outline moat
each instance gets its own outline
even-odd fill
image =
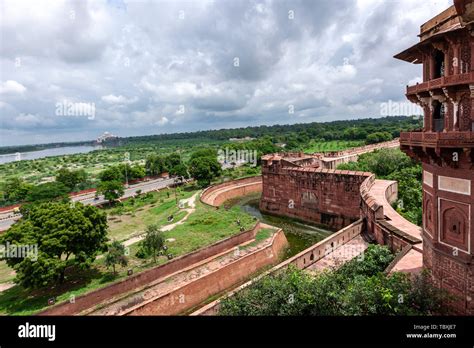
[[[282,228],[289,243],[289,247],[285,255],[285,259],[295,255],[305,249],[326,238],[335,232],[323,226],[316,225],[285,217],[281,217],[262,213],[259,209],[260,193],[256,194],[251,194],[233,199],[226,202],[226,206],[240,206],[242,210],[263,222],[274,226]]]

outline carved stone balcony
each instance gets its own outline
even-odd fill
[[[474,84],[474,72],[469,73],[446,76],[421,83],[411,86],[407,86],[406,96],[417,94],[423,92],[428,92],[435,89],[440,88],[459,85],[465,85]]]
[[[400,132],[400,146],[417,146],[437,148],[447,147],[454,148],[467,147],[465,148],[474,147],[474,132],[470,131],[431,132],[430,132],[416,131],[412,132]]]

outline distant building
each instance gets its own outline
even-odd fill
[[[248,137],[240,138],[230,138],[229,141],[234,142],[244,142],[248,141],[255,140],[255,138],[253,138],[246,136]]]
[[[112,134],[106,131],[102,135],[97,138],[96,142],[100,144],[101,144],[107,141],[118,139],[118,136]]]

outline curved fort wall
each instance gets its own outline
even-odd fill
[[[255,192],[262,192],[262,178],[259,174],[259,176],[255,176],[241,179],[234,180],[211,186],[204,190],[201,194],[201,201],[208,205],[215,206],[219,206],[228,200],[237,197],[249,194]]]

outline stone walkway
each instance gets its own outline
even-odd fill
[[[326,269],[333,269],[337,268],[346,262],[351,260],[356,257],[358,257],[367,249],[368,243],[361,237],[363,236],[358,235],[345,244],[339,247],[329,254],[308,267],[304,270],[312,273],[319,272]]]
[[[382,180],[376,179],[374,184],[370,190],[370,194],[374,197],[378,204],[383,206],[384,214],[389,220],[388,221],[391,225],[408,234],[421,240],[422,240],[421,229],[420,227],[412,223],[404,218],[398,213],[396,211],[387,200],[385,195],[386,189],[394,182],[389,180]],[[416,246],[422,249],[422,243]]]
[[[379,204],[383,206],[384,214],[388,219],[389,223],[398,229],[422,241],[422,229],[404,218],[399,214],[396,211],[387,200],[386,197],[385,192],[392,182],[388,180],[375,180],[374,184],[371,189],[370,192],[377,202]],[[422,270],[423,264],[423,257],[422,253],[423,247],[423,242],[417,244],[405,255],[398,261],[391,271],[394,272],[398,271],[413,274],[418,273]]]
[[[411,249],[408,253],[401,258],[392,269],[389,273],[396,272],[401,272],[413,274],[417,274],[421,272],[423,267],[422,253],[415,249]]]

